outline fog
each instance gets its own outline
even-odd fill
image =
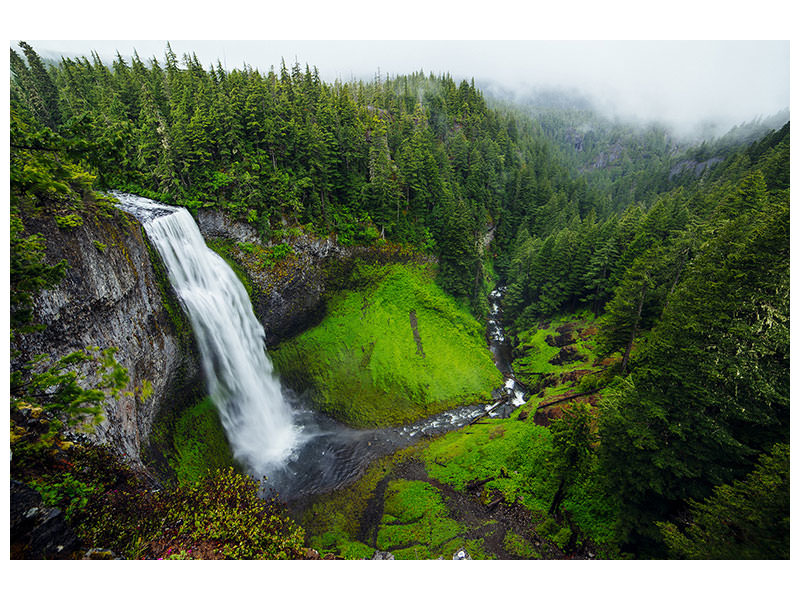
[[[265,72],[271,67],[279,68],[282,57],[288,65],[297,62],[317,67],[323,80],[374,79],[379,73],[382,77],[420,71],[430,74],[450,73],[455,79],[473,79],[483,88],[521,100],[535,90],[555,88],[587,96],[598,110],[611,117],[649,121],[656,120],[683,134],[714,122],[719,133],[731,126],[776,113],[789,107],[789,41],[772,41],[424,41],[205,41],[171,41],[171,46],[178,56],[194,52],[206,67],[219,61],[228,69],[249,65]],[[135,48],[143,59],[155,57],[162,63],[167,41],[29,41],[42,56],[85,55],[94,50],[105,60],[112,60],[116,52],[129,57]]]

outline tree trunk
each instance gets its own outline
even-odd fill
[[[641,293],[638,305],[636,319],[633,326],[630,339],[625,351],[621,367],[621,374],[624,375],[626,370],[632,347],[638,327],[640,321],[642,309],[647,287],[646,281],[642,286]]]

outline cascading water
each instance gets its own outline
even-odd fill
[[[122,208],[133,215],[142,223],[149,238],[163,259],[172,285],[184,306],[198,343],[209,394],[216,405],[234,456],[254,475],[260,476],[283,466],[302,442],[302,428],[294,422],[292,410],[282,395],[281,387],[266,353],[264,329],[255,316],[247,293],[240,281],[223,259],[207,247],[196,224],[186,209],[166,206],[141,197],[125,194],[115,194]]]
[[[525,391],[517,382],[513,375],[513,370],[511,364],[511,347],[505,336],[504,331],[500,323],[501,313],[500,303],[505,287],[499,287],[491,292],[489,296],[490,308],[490,317],[487,324],[487,335],[496,366],[506,377],[505,386],[506,394],[512,397],[502,413],[509,413],[515,408],[525,403]],[[504,414],[495,413],[494,409],[499,403],[487,410],[490,416],[508,416]]]

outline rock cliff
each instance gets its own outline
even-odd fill
[[[152,386],[152,394],[144,401],[132,394],[122,394],[117,401],[107,403],[104,408],[105,418],[91,436],[99,442],[111,444],[134,463],[139,464],[155,419],[166,402],[171,402],[200,383],[200,371],[191,331],[165,276],[163,264],[147,242],[138,222],[120,212],[109,216],[88,209],[80,226],[60,228],[50,214],[25,219],[26,232],[43,234],[48,261],[55,262],[63,258],[70,264],[66,276],[55,288],[43,291],[35,300],[35,320],[46,327],[44,331],[23,335],[14,345],[20,353],[12,362],[12,368],[38,354],[46,354],[54,358],[91,346],[118,348],[116,358],[128,371],[130,381],[126,391],[133,392],[147,380]]]
[[[291,253],[272,268],[266,268],[256,260],[248,260],[248,255],[239,245],[260,244],[260,239],[255,229],[245,223],[233,221],[216,211],[200,210],[197,216],[198,225],[205,239],[229,240],[233,243],[224,254],[242,267],[253,286],[251,296],[255,315],[264,326],[267,345],[271,346],[302,331],[320,320],[324,314],[325,308],[324,294],[328,285],[327,267],[329,259],[343,260],[352,254],[351,249],[343,248],[329,239],[313,239],[302,235],[286,241]]]

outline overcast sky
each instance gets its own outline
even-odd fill
[[[172,48],[179,56],[194,51],[205,67],[219,60],[229,69],[247,64],[265,71],[281,62],[317,65],[324,80],[360,78],[372,79],[379,70],[383,74],[401,74],[422,69],[426,74],[448,72],[457,79],[474,77],[479,82],[491,81],[518,94],[538,85],[577,89],[592,96],[608,113],[687,126],[708,120],[720,121],[727,126],[773,114],[789,106],[789,41],[377,41],[170,41]],[[127,57],[136,49],[143,59],[155,57],[162,63],[167,41],[56,41],[28,40],[43,56],[58,53],[84,55],[95,49],[101,57],[111,59],[117,50]]]

